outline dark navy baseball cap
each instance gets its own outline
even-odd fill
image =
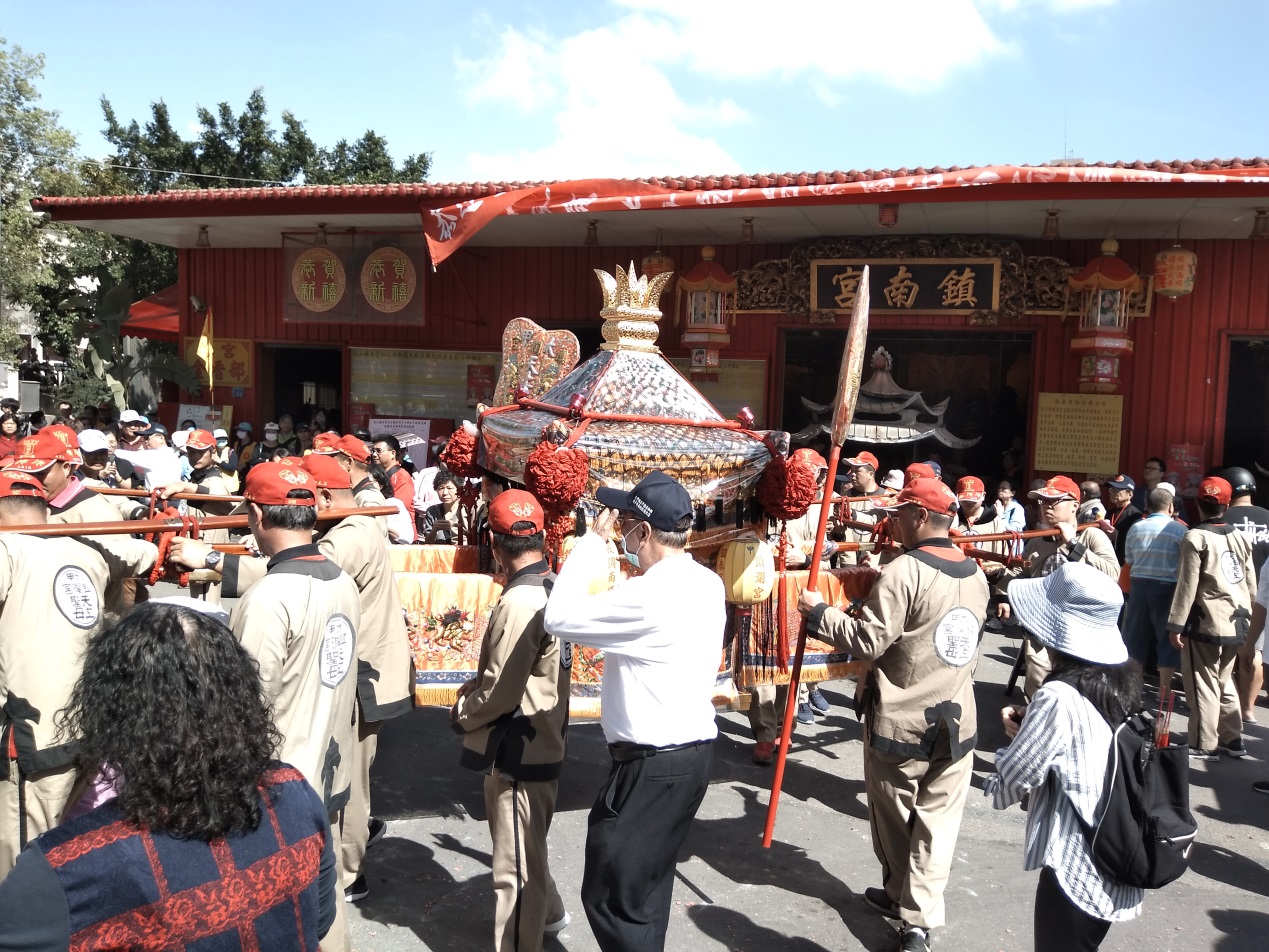
[[[645,477],[630,492],[607,487],[598,488],[596,498],[604,507],[629,512],[659,530],[673,532],[680,521],[694,513],[689,493],[682,485],[664,472],[657,470]]]
[[[1117,491],[1126,490],[1135,492],[1136,485],[1133,479],[1127,475],[1119,474],[1114,479],[1106,480],[1106,485]]]

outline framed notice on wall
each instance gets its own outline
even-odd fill
[[[350,348],[350,400],[368,417],[438,418],[457,419],[475,416],[471,399],[493,391],[488,381],[496,381],[501,358],[499,353],[363,348]]]
[[[1036,422],[1035,465],[1037,470],[1075,474],[1105,474],[1119,472],[1123,399],[1121,395],[1039,393]]]
[[[692,378],[689,372],[691,358],[673,358],[669,361],[685,376],[689,378],[700,393],[709,400],[724,418],[733,419],[742,407],[748,406],[752,412],[757,426],[763,427],[766,415],[765,399],[767,380],[767,360],[721,359],[718,364],[718,381],[700,381]]]

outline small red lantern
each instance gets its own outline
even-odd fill
[[[737,282],[715,259],[715,249],[708,245],[701,248],[702,260],[686,275],[679,280],[677,285],[679,300],[676,304],[676,324],[681,304],[685,304],[686,316],[682,343],[691,353],[690,375],[694,380],[717,381],[721,348],[730,343],[729,329],[735,313]]]
[[[1118,388],[1120,359],[1133,351],[1127,328],[1130,295],[1143,291],[1144,283],[1128,264],[1116,256],[1118,241],[1107,238],[1102,244],[1102,254],[1088,263],[1082,270],[1068,279],[1068,291],[1079,291],[1079,324],[1071,343],[1071,351],[1082,358],[1078,382],[1080,393],[1113,393]]]

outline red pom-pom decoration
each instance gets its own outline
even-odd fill
[[[526,489],[542,503],[547,517],[545,529],[548,552],[555,552],[564,535],[573,526],[573,511],[584,493],[589,477],[589,464],[585,452],[576,448],[563,448],[549,441],[542,441],[528,456],[524,471]]]
[[[476,434],[464,427],[455,432],[440,455],[440,461],[450,473],[461,479],[476,478],[482,475],[476,463]]]
[[[799,460],[792,461],[776,454],[765,467],[757,485],[757,496],[760,503],[769,516],[780,521],[788,521],[801,518],[815,501],[819,493],[816,470]]]

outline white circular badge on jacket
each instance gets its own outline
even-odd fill
[[[972,611],[964,607],[957,607],[946,614],[937,624],[933,636],[933,642],[936,653],[942,662],[953,667],[961,667],[969,663],[975,655],[980,631],[979,621]]]
[[[1232,552],[1226,551],[1220,555],[1220,565],[1222,573],[1227,581],[1232,584],[1239,584],[1245,579],[1243,564]]]
[[[54,601],[59,610],[72,625],[82,629],[90,629],[96,626],[100,616],[100,601],[98,593],[89,575],[81,568],[69,565],[62,568],[56,573],[53,586]]]
[[[344,614],[336,613],[329,618],[326,624],[321,646],[319,661],[321,682],[326,687],[333,688],[339,685],[347,675],[355,658],[355,632],[351,622]]]

